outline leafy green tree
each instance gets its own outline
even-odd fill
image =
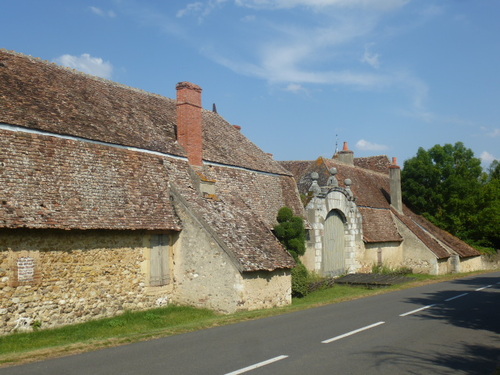
[[[491,166],[489,176],[483,172],[480,159],[474,157],[473,151],[465,147],[461,141],[454,144],[436,145],[429,150],[419,149],[416,156],[406,161],[402,173],[402,188],[404,201],[416,212],[423,215],[435,224],[457,236],[473,244],[483,246],[498,246],[498,235],[495,241],[495,235],[499,230],[499,188],[497,183],[500,170],[498,163]]]
[[[488,169],[488,180],[490,181],[494,179],[500,179],[500,163],[498,160],[494,160],[490,165],[490,166]]]
[[[473,232],[471,237],[475,244],[484,247],[488,247],[496,249],[500,249],[500,164],[498,160],[494,160],[488,169],[488,173],[487,182],[483,185],[481,199],[478,206],[478,214],[477,219],[478,223],[477,230]]]

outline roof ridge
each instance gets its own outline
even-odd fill
[[[155,93],[149,92],[145,90],[131,86],[108,79],[87,73],[78,70],[73,68],[58,64],[58,63],[30,55],[25,54],[12,50],[8,50],[4,48],[0,48],[0,52],[25,59],[34,63],[38,63],[43,64],[51,68],[58,69],[65,72],[77,75],[115,87],[121,88],[129,90],[149,96],[158,97],[156,98],[166,99],[170,101],[174,101],[174,99],[169,98],[165,96]]]

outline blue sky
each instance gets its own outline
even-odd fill
[[[38,57],[148,91],[175,98],[175,84],[181,81],[190,81],[203,87],[203,106],[209,110],[215,102],[218,112],[230,122],[242,126],[242,132],[266,152],[273,153],[276,160],[313,160],[320,156],[331,157],[338,141],[339,147],[346,140],[356,156],[385,155],[398,157],[400,163],[414,156],[419,148],[461,141],[488,165],[500,155],[500,1],[492,0],[203,0],[197,1],[161,0],[46,0],[0,0],[2,27],[0,47]]]

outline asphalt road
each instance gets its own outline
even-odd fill
[[[86,374],[121,374],[224,375],[303,374],[491,374],[500,362],[500,272],[498,272],[415,288],[273,317],[82,354],[9,368],[0,369],[0,374],[35,374],[39,375]]]

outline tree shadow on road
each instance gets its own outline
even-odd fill
[[[425,311],[426,318],[443,320],[450,324],[460,327],[478,330],[485,330],[493,333],[500,334],[500,294],[499,296],[500,285],[496,284],[498,279],[483,278],[478,279],[456,280],[451,284],[466,284],[480,288],[490,284],[491,287],[478,291],[471,289],[465,292],[463,290],[450,290],[428,293],[426,297],[414,298],[408,298],[407,302],[418,305],[427,306],[427,305],[436,304],[434,308]],[[473,303],[467,304],[468,308],[464,308],[464,301]],[[458,297],[464,293],[468,293],[466,296]],[[460,298],[453,299],[455,296]]]
[[[425,374],[438,374],[485,375],[494,374],[498,364],[499,348],[486,345],[471,345],[464,342],[454,343],[448,347],[440,347],[430,351],[418,351],[402,348],[395,351],[393,347],[381,348],[373,352],[377,359],[377,366],[384,369],[384,373],[391,373],[389,369],[395,369],[395,373],[416,374],[420,375]],[[443,352],[448,353],[443,356]]]
[[[455,280],[450,284],[460,286],[457,290],[450,289],[445,291],[431,292],[424,297],[408,298],[406,302],[423,306],[436,305],[414,315],[437,320],[459,327],[473,330],[484,331],[485,343],[463,341],[450,343],[449,346],[440,346],[428,351],[416,351],[412,349],[400,348],[395,351],[393,347],[379,350],[373,353],[379,358],[380,364],[384,363],[384,367],[388,365],[387,361],[394,366],[405,364],[411,368],[415,367],[415,374],[436,374],[435,365],[443,370],[442,374],[496,374],[495,369],[500,370],[500,299],[498,279],[490,276]],[[471,286],[470,290],[464,291],[463,285]],[[480,290],[475,290],[487,286],[491,286]],[[411,348],[410,342],[407,348]]]

